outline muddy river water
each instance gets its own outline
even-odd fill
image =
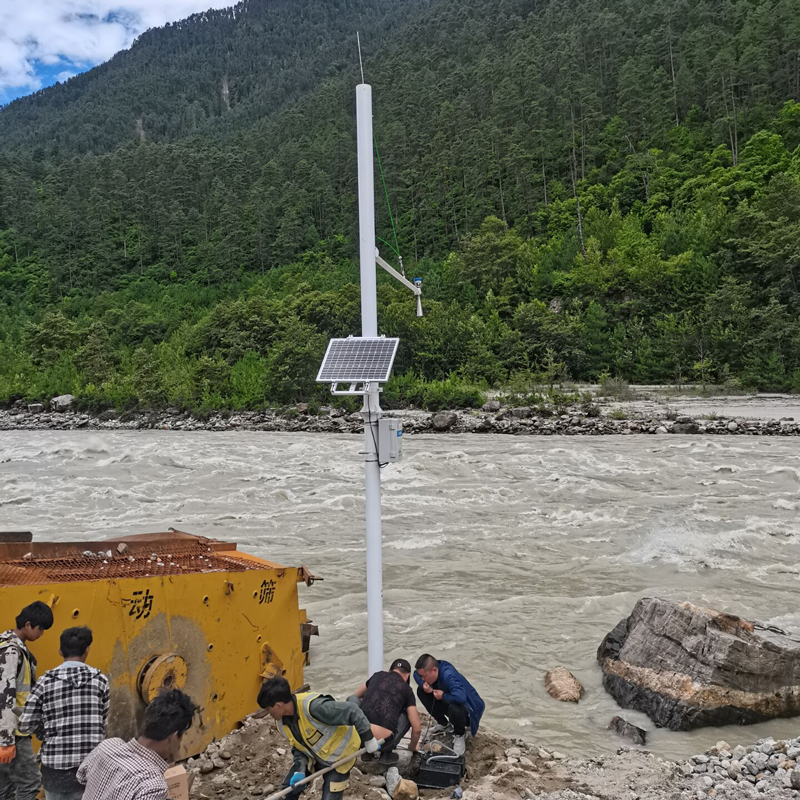
[[[658,595],[704,604],[800,632],[800,444],[795,438],[695,437],[523,437],[442,435],[406,437],[404,460],[384,469],[384,591],[387,658],[431,652],[453,662],[471,679],[487,701],[486,723],[501,731],[584,756],[616,748],[620,741],[604,729],[619,708],[603,691],[594,653],[603,637],[641,596]],[[70,540],[165,529],[171,526],[199,534],[238,540],[241,548],[280,562],[308,565],[326,580],[300,593],[322,636],[312,644],[312,665],[305,674],[313,687],[343,697],[366,677],[366,618],[361,437],[308,434],[127,432],[106,434],[50,431],[7,433],[0,435],[0,530],[32,530],[37,539]],[[649,738],[656,753],[674,757],[698,752],[722,738],[733,744],[767,736],[799,735],[800,718],[745,728],[706,729],[688,734],[654,730]],[[565,665],[585,684],[587,694],[578,706],[556,703],[544,691],[543,674],[554,665]],[[625,711],[626,718],[653,729],[644,715]]]

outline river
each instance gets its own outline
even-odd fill
[[[794,438],[694,437],[675,436],[537,437],[442,435],[406,437],[404,460],[383,470],[384,590],[387,659],[401,655],[412,661],[425,650],[453,662],[472,680],[487,701],[486,723],[500,731],[585,756],[617,748],[621,741],[604,729],[619,708],[603,691],[594,653],[603,637],[645,595],[659,595],[706,605],[800,631],[800,492],[800,450]],[[366,618],[361,437],[311,434],[109,432],[7,432],[0,437],[0,530],[32,530],[38,540],[73,540],[166,529],[169,525],[198,534],[239,541],[241,548],[280,562],[309,565],[325,581],[301,590],[301,599],[322,635],[312,641],[312,665],[305,673],[313,688],[343,697],[366,677]],[[674,758],[700,751],[722,738],[734,745],[768,735],[797,735],[798,720],[683,733],[655,730],[649,736],[654,752]],[[587,694],[578,706],[555,702],[544,691],[543,674],[554,665],[565,665],[585,684]],[[652,730],[645,715],[625,711],[626,718]]]

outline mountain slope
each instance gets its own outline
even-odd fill
[[[530,377],[596,379],[605,372],[644,382],[695,380],[800,391],[800,11],[792,0],[659,0],[645,5],[628,0],[431,0],[387,17],[382,0],[358,0],[364,15],[370,9],[383,38],[372,38],[364,68],[374,88],[376,133],[391,214],[378,183],[378,231],[384,253],[396,248],[425,280],[426,318],[409,318],[405,296],[381,283],[382,328],[403,338],[398,362],[408,402],[420,403],[416,378],[528,383]],[[171,125],[172,103],[184,103],[178,86],[154,84],[144,142],[127,136],[117,149],[73,158],[30,152],[18,116],[7,117],[12,143],[0,145],[0,398],[71,390],[98,404],[252,405],[265,398],[285,402],[314,394],[313,365],[326,336],[358,331],[356,174],[353,87],[358,78],[343,40],[344,68],[331,76],[321,55],[303,84],[294,72],[269,78],[294,100],[272,110],[254,87],[222,114],[195,130]],[[118,93],[127,86],[113,61],[107,77],[83,112],[89,131],[102,131],[104,119],[127,110]],[[60,126],[75,109],[60,86],[45,99],[43,124]],[[206,99],[227,67],[216,40],[199,70],[210,76]],[[160,32],[164,63],[181,60],[181,30]],[[164,130],[164,142],[147,138],[149,130]],[[129,58],[146,62],[136,44]]]
[[[303,2],[292,0],[245,0],[232,8],[208,12],[144,33],[132,47],[99,66],[64,83],[14,101],[0,111],[0,138],[3,153],[34,154],[39,161],[107,151],[130,141],[172,142],[188,135],[223,133],[274,115],[317,87],[321,80],[346,70],[357,75],[356,29],[370,48],[378,48],[400,23],[396,3],[385,0],[334,0]],[[413,15],[430,0],[403,0],[403,15]]]

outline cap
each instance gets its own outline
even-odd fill
[[[390,671],[401,670],[406,673],[410,674],[412,672],[410,663],[404,659],[397,659],[391,664]]]

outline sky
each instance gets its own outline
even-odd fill
[[[109,59],[117,52],[130,46],[134,39],[147,29],[182,19],[194,13],[212,8],[223,8],[234,4],[234,0],[0,0],[0,105],[75,75]]]

